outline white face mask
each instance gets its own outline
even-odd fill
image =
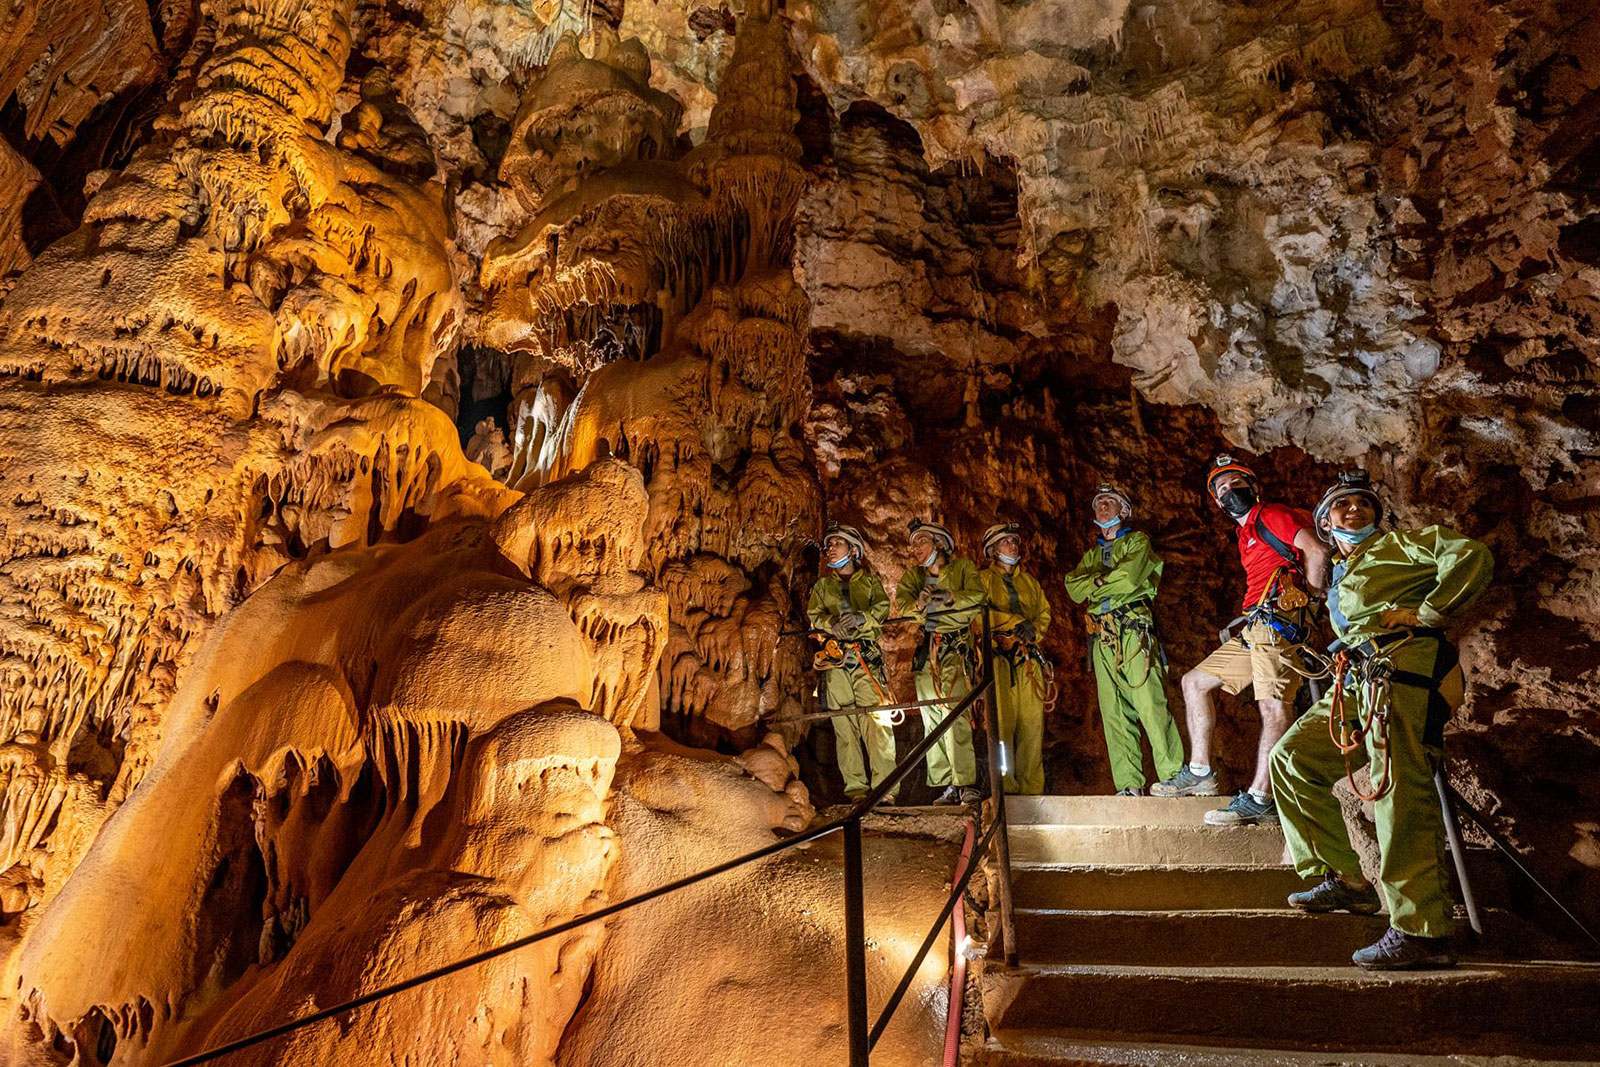
[[[1015,566],[1021,559],[1020,555],[1011,555],[1000,551],[998,558],[1002,563],[1008,566]]]
[[[924,569],[930,568],[938,561],[939,552],[937,548],[933,548],[921,564]]]

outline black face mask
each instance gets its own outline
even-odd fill
[[[1255,506],[1257,499],[1254,489],[1249,487],[1237,487],[1226,490],[1219,499],[1220,506],[1231,516],[1237,518],[1244,516]]]

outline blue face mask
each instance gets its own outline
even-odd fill
[[[998,554],[998,559],[1004,564],[1008,566],[1015,566],[1021,559],[1020,555],[1010,555],[1002,552]]]
[[[1106,521],[1094,520],[1096,525],[1102,529],[1108,529],[1121,523],[1121,517],[1119,516]]]
[[[827,565],[833,569],[842,569],[852,563],[849,555],[837,561],[829,561]]]
[[[938,561],[939,551],[935,547],[922,562],[922,568],[930,568]]]
[[[1375,523],[1370,523],[1363,527],[1355,530],[1347,530],[1336,528],[1330,529],[1333,536],[1346,546],[1356,546],[1374,534],[1377,528]]]

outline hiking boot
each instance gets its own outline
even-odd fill
[[[960,787],[958,795],[958,800],[961,805],[971,806],[980,803],[983,798],[981,792],[974,787],[970,786]]]
[[[1448,968],[1455,966],[1456,960],[1450,952],[1448,938],[1432,938],[1407,934],[1392,927],[1375,943],[1352,954],[1352,962],[1366,970],[1407,970]]]
[[[960,794],[960,789],[953,785],[946,788],[932,803],[939,806],[953,806],[961,803]]]
[[[1204,818],[1205,824],[1215,826],[1244,826],[1264,823],[1278,825],[1280,821],[1274,797],[1269,796],[1265,802],[1259,802],[1246,790],[1241,790],[1226,807],[1206,812]]]
[[[1197,796],[1217,796],[1219,792],[1216,774],[1212,771],[1203,776],[1195,775],[1185,763],[1173,777],[1153,784],[1150,788],[1150,795],[1164,797]]]
[[[1381,901],[1375,887],[1370,884],[1358,889],[1350,886],[1330,873],[1314,888],[1289,894],[1287,901],[1291,906],[1309,913],[1325,913],[1335,911],[1342,911],[1360,915],[1375,915],[1381,908]]]
[[[1114,795],[1119,796],[1141,796],[1145,795],[1142,787],[1128,787],[1117,791]]]

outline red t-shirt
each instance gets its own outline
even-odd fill
[[[1304,555],[1293,543],[1299,530],[1311,528],[1303,513],[1282,504],[1257,504],[1238,529],[1238,544],[1241,561],[1247,574],[1247,589],[1242,606],[1247,610],[1255,607],[1275,570],[1286,563],[1285,558],[1270,544],[1255,533],[1257,524],[1262,523],[1292,551],[1296,563],[1303,573]]]

